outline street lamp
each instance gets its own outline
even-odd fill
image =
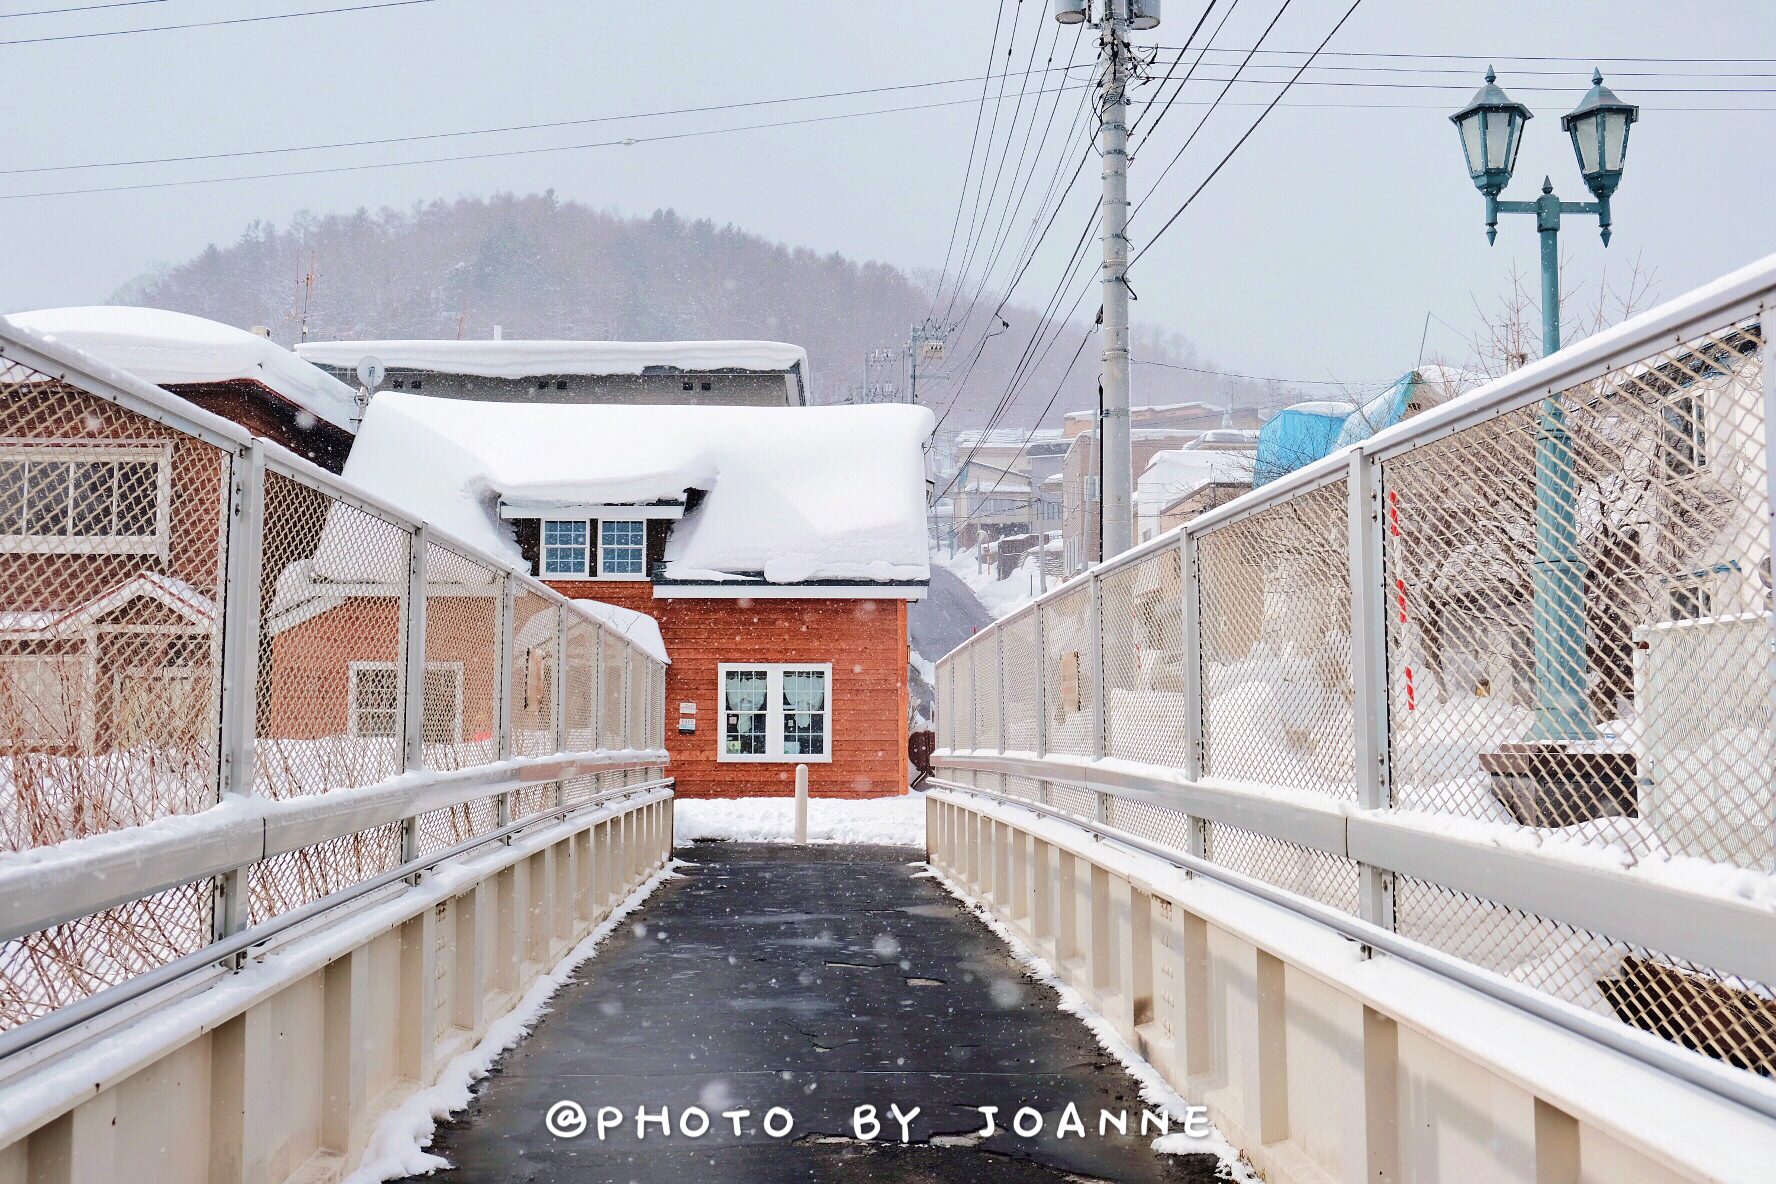
[[[1537,683],[1534,724],[1525,742],[1480,757],[1501,795],[1524,804],[1513,814],[1535,816],[1534,825],[1568,825],[1610,812],[1633,800],[1632,757],[1624,763],[1616,754],[1571,752],[1568,745],[1597,739],[1587,697],[1586,619],[1584,601],[1585,564],[1579,556],[1573,450],[1560,397],[1544,399],[1539,408],[1535,468],[1534,655]],[[1499,213],[1534,214],[1540,239],[1544,357],[1560,349],[1558,233],[1562,214],[1596,214],[1605,246],[1611,235],[1610,199],[1621,178],[1630,125],[1638,119],[1638,108],[1617,98],[1595,70],[1592,89],[1561,122],[1571,138],[1581,173],[1595,202],[1561,202],[1545,177],[1540,198],[1533,201],[1502,201],[1499,196],[1511,178],[1529,110],[1505,94],[1489,66],[1484,84],[1467,106],[1450,117],[1458,130],[1471,179],[1486,199],[1487,238],[1493,243]]]

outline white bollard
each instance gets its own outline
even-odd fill
[[[807,844],[809,788],[809,767],[805,764],[797,764],[795,772],[795,844]]]

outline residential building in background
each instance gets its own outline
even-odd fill
[[[14,313],[8,319],[16,326],[54,338],[230,420],[334,472],[340,472],[349,453],[359,409],[355,389],[268,339],[268,330],[249,331],[183,313],[125,306],[87,306]]]
[[[792,792],[794,766],[808,763],[816,796],[892,796],[907,790],[907,603],[924,596],[929,583],[924,447],[933,425],[930,411],[907,405],[776,408],[488,402],[422,394],[381,393],[371,401],[345,477],[468,543],[521,565],[568,597],[607,604],[605,623],[672,655],[666,675],[667,742],[678,793],[691,798]],[[271,618],[278,645],[294,646],[303,632],[387,626],[360,615],[366,589],[395,585],[405,573],[373,566],[348,532],[329,525],[335,536],[280,576]],[[449,657],[427,685],[442,704],[476,698],[477,671]],[[547,645],[520,660],[527,681],[514,710],[539,701],[560,660]],[[438,562],[463,568],[452,580],[469,588],[486,574],[445,554]],[[366,695],[386,697],[386,677],[367,671]],[[635,689],[606,687],[618,705]],[[483,721],[465,716],[460,726],[475,731]]]
[[[359,360],[373,356],[387,368],[381,390],[420,393],[430,397],[506,402],[802,407],[809,402],[807,351],[800,346],[768,341],[692,341],[664,342],[504,340],[498,337],[490,340],[396,340],[307,342],[296,347],[297,354],[354,387]]]

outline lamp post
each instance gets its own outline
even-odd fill
[[[1610,199],[1621,177],[1629,129],[1638,117],[1638,107],[1619,100],[1594,70],[1592,90],[1561,122],[1571,138],[1581,173],[1595,202],[1561,202],[1545,177],[1540,197],[1532,201],[1503,201],[1498,197],[1510,180],[1530,111],[1499,88],[1490,66],[1483,86],[1468,105],[1450,117],[1458,129],[1471,178],[1486,200],[1487,241],[1494,242],[1500,213],[1534,214],[1540,239],[1544,357],[1560,349],[1558,235],[1562,214],[1597,216],[1604,245],[1611,237]],[[1576,482],[1571,440],[1561,399],[1555,395],[1540,403],[1535,466],[1534,656],[1537,682],[1534,726],[1526,739],[1542,747],[1596,739],[1587,697],[1586,620],[1583,600],[1585,565],[1577,550]]]

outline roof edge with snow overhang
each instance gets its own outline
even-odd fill
[[[386,368],[508,379],[561,375],[601,376],[683,372],[739,372],[808,374],[808,354],[803,347],[782,342],[738,340],[652,342],[502,339],[498,340],[383,340],[306,342],[297,347],[297,354],[313,364],[350,371],[366,356],[375,356]]]

